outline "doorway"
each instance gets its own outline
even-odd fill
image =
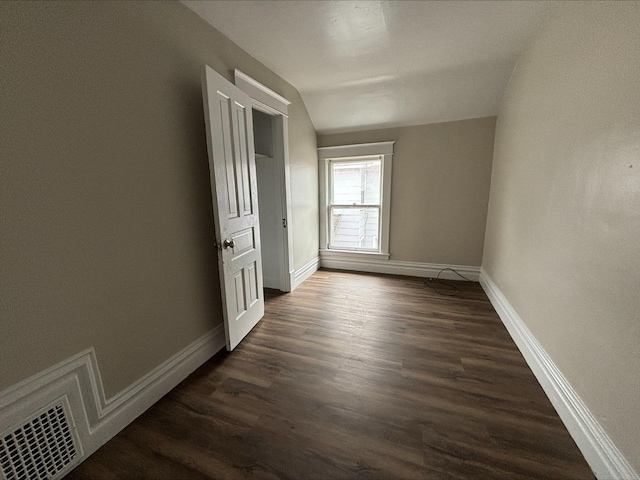
[[[292,234],[290,228],[291,211],[289,175],[288,142],[288,121],[287,108],[290,102],[242,72],[235,70],[235,84],[251,97],[254,135],[254,145],[258,195],[258,208],[260,228],[260,240],[262,252],[263,278],[265,288],[287,292],[292,290],[294,273],[293,264]]]
[[[279,174],[277,154],[274,145],[276,141],[275,134],[275,127],[276,117],[253,108],[254,144],[258,194],[258,209],[259,215],[264,288],[286,291],[284,261],[285,249],[285,216],[283,210],[282,200],[283,180]]]

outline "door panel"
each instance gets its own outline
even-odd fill
[[[207,66],[203,83],[203,93],[207,134],[216,237],[220,280],[222,290],[223,308],[227,349],[232,351],[264,315],[263,286],[258,211],[256,173],[253,144],[253,129],[250,100],[247,95]]]
[[[227,200],[228,218],[234,218],[238,216],[237,201],[237,196],[234,159],[232,144],[231,121],[231,109],[232,104],[231,99],[219,91],[215,91],[219,102],[219,108],[218,112],[220,117],[219,122],[221,131],[219,132],[224,161],[226,182],[226,188],[228,196]]]
[[[246,108],[235,103],[234,110],[238,132],[237,139],[239,146],[239,154],[236,158],[238,163],[238,169],[240,173],[238,180],[239,180],[242,194],[242,200],[241,202],[243,215],[248,215],[252,213],[252,202],[250,186],[250,176],[249,178],[250,164],[248,151],[248,136],[246,128],[247,117],[251,115],[250,104]],[[252,120],[248,120],[251,122],[251,129],[253,128],[252,124]],[[253,141],[253,132],[250,133]],[[255,168],[255,158],[254,160],[254,170]],[[252,145],[251,150],[254,150]]]
[[[248,292],[249,308],[251,308],[255,303],[259,301],[258,288],[257,270],[255,262],[246,269],[248,280]]]
[[[255,242],[254,229],[250,228],[237,232],[232,235],[232,238],[235,244],[232,248],[233,260],[237,259],[239,256],[251,251],[255,250]]]

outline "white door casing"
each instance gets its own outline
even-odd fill
[[[251,101],[248,95],[229,82],[210,67],[206,65],[203,80],[203,93],[216,239],[218,250],[218,263],[222,295],[224,321],[227,350],[232,351],[258,322],[264,314],[264,303],[255,159],[254,154]]]

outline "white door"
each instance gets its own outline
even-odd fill
[[[258,322],[264,314],[264,303],[259,224],[256,173],[254,154],[251,102],[250,97],[206,65],[203,83],[203,92],[216,236],[220,281],[221,285],[227,350],[232,351]]]

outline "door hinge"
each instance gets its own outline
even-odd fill
[[[282,222],[283,228],[287,228],[287,219],[284,219],[283,217]]]

